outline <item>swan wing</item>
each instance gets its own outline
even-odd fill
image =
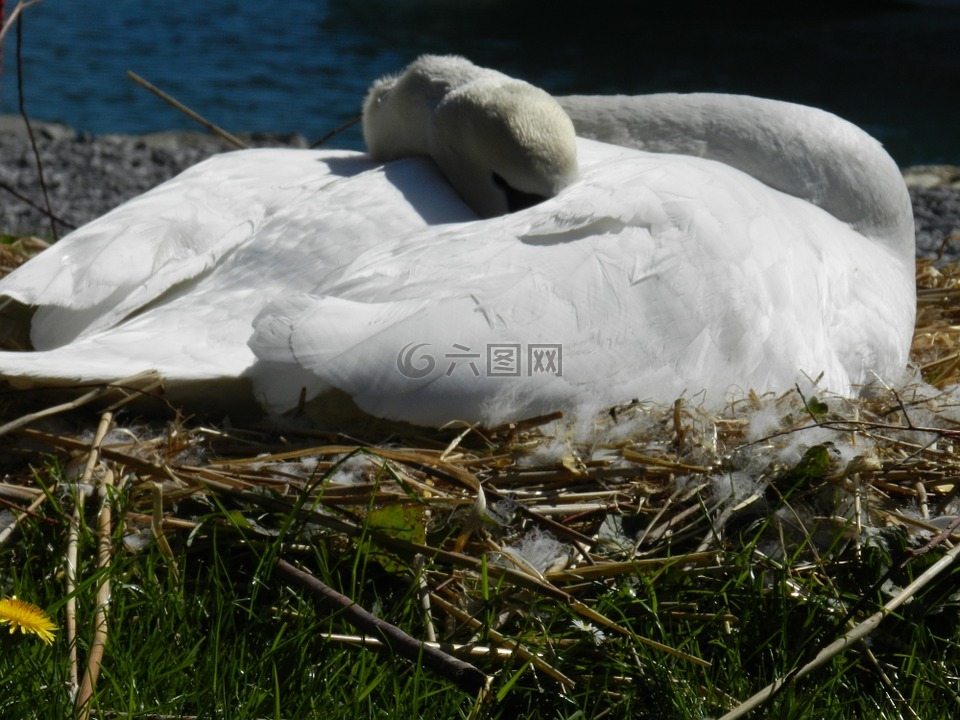
[[[421,226],[430,221],[464,218],[460,200],[443,201],[444,193],[432,203],[402,193],[426,194],[443,183],[424,161],[401,163],[389,172],[400,177],[399,192],[390,192],[391,178],[362,154],[273,149],[236,152],[213,157],[71,234],[3,280],[0,289],[9,316],[29,325],[30,344],[39,350],[55,347],[114,326],[172,292],[188,290],[208,273],[227,265],[235,276],[249,271],[248,281],[257,275],[256,261],[268,273],[279,264],[298,269],[311,239],[314,268],[329,268],[343,262],[351,247],[364,248],[363,238],[376,238],[378,228]],[[252,247],[243,260],[232,264],[226,259],[241,249]],[[35,312],[14,314],[19,306],[36,307]],[[9,327],[8,334],[23,333],[23,328]]]
[[[305,291],[322,281],[331,283],[354,257],[389,238],[423,230],[433,223],[462,222],[476,218],[427,159],[413,158],[382,165],[361,154],[297,151],[252,151],[221,156],[198,168],[200,177],[167,184],[69,236],[1,282],[0,295],[7,296],[6,312],[18,303],[38,306],[31,320],[40,351],[0,353],[0,375],[39,384],[61,380],[96,381],[111,380],[145,370],[158,370],[170,384],[239,377],[255,359],[247,346],[252,319],[271,300]],[[145,229],[133,237],[125,232],[123,217],[139,218]],[[152,214],[155,207],[167,207],[172,216],[163,222]],[[104,273],[104,262],[111,264],[114,274]],[[203,182],[212,198],[204,198]]]
[[[191,302],[199,306],[201,297],[224,308],[224,321],[236,316],[245,325],[260,307],[245,309],[246,302],[262,302],[297,278],[331,272],[386,233],[473,217],[429,163],[421,159],[402,160],[385,169],[358,153],[309,152],[300,150],[254,150],[216,156],[76,231],[0,282],[0,319],[9,337],[29,335],[31,347],[48,350],[114,327],[133,316],[201,291]],[[176,308],[188,318],[192,309],[182,304]],[[232,294],[239,305],[227,308]]]
[[[260,397],[275,410],[294,406],[304,386],[309,396],[336,387],[373,415],[435,426],[454,419],[491,422],[556,409],[589,409],[636,397],[665,401],[709,388],[717,401],[729,388],[783,389],[806,373],[843,392],[873,369],[883,373],[903,364],[912,320],[910,302],[890,302],[891,294],[909,298],[912,286],[891,254],[821,209],[770,188],[744,173],[705,159],[655,156],[581,141],[582,178],[554,199],[521,213],[413,235],[362,254],[332,284],[319,284],[311,294],[270,306],[256,319],[251,348],[265,364],[251,369]],[[514,359],[519,375],[497,373]],[[299,370],[280,382],[284,365]]]

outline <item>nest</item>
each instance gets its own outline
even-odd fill
[[[899,532],[915,547],[928,549],[960,537],[956,445],[960,435],[960,395],[941,391],[960,382],[960,268],[918,263],[918,316],[912,354],[918,381],[904,388],[880,390],[860,399],[844,399],[797,388],[779,396],[750,394],[715,414],[686,399],[667,407],[635,403],[600,416],[588,433],[566,429],[552,416],[492,429],[465,428],[421,435],[380,437],[365,442],[300,427],[239,428],[198,425],[173,414],[163,423],[115,427],[116,408],[154,386],[156,378],[139,378],[94,390],[72,403],[13,417],[9,407],[0,434],[12,439],[0,497],[11,510],[0,538],[6,540],[22,520],[38,514],[55,489],[38,483],[34,462],[40,454],[56,454],[77,486],[121,486],[129,499],[122,519],[129,548],[157,541],[176,565],[174,547],[188,535],[201,533],[211,506],[234,508],[246,518],[242,541],[282,539],[294,559],[305,544],[322,542],[333,552],[354,552],[362,543],[387,573],[419,583],[428,604],[426,637],[467,647],[480,627],[472,612],[481,583],[492,580],[510,588],[517,607],[531,594],[569,607],[585,626],[625,637],[698,664],[700,659],[632,633],[593,607],[597,589],[667,567],[706,568],[760,522],[766,534],[753,550],[771,562],[808,563],[806,572],[823,572],[822,553],[856,553],[884,533]],[[545,657],[533,640],[508,637],[494,628],[486,631],[487,656],[516,653],[563,687],[575,683]],[[89,402],[116,401],[116,406],[68,432],[53,429],[52,420]],[[280,572],[320,594],[332,590],[284,560]],[[2,247],[4,267],[37,245],[27,241]],[[461,670],[458,681],[473,690],[489,681]],[[355,623],[371,622],[384,638],[384,623],[370,616]],[[343,636],[342,642],[367,642],[359,636]]]

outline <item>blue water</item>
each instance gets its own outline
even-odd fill
[[[124,77],[132,69],[211,120],[232,131],[295,131],[313,139],[356,114],[371,79],[396,70],[422,52],[454,52],[538,84],[554,93],[636,93],[702,90],[756,94],[821,106],[859,123],[882,141],[901,165],[960,161],[960,0],[922,0],[898,3],[860,2],[861,9],[836,13],[837,3],[813,0],[794,3],[679,2],[669,10],[636,10],[647,4],[558,0],[313,0],[171,2],[167,0],[48,0],[26,11],[22,46],[25,104],[32,118],[61,121],[92,133],[133,133],[197,127],[188,119]],[[5,40],[0,113],[17,113],[15,34]],[[356,128],[336,140],[338,146],[360,147]],[[769,9],[798,5],[803,13]],[[731,5],[750,8],[731,14]]]

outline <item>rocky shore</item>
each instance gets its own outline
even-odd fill
[[[224,140],[202,132],[166,132],[135,136],[116,135],[92,136],[55,123],[33,122],[32,126],[44,173],[51,208],[58,219],[55,230],[58,236],[101,215],[126,200],[136,196],[211,155],[234,148]],[[22,119],[15,116],[0,116],[0,232],[52,236],[50,220],[43,210],[30,204],[43,205],[43,196],[33,151]],[[960,235],[960,167],[937,166],[905,169],[904,174],[912,196],[917,229],[918,256],[960,260],[960,236],[950,242],[949,237]],[[254,147],[305,147],[307,142],[301,135],[240,135],[243,141]]]
[[[31,122],[42,167],[51,209],[60,222],[55,225],[58,237],[101,215],[125,201],[140,194],[214,154],[237,149],[225,140],[205,132],[165,132],[142,135],[89,135],[57,123]],[[22,118],[15,116],[0,116],[0,232],[38,235],[45,238],[52,237],[50,220],[43,209],[44,201],[34,152]],[[307,141],[300,135],[247,134],[237,136],[251,147],[307,147]]]

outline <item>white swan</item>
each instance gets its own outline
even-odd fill
[[[207,390],[243,394],[251,381],[258,399],[272,411],[295,407],[303,387],[334,415],[345,396],[370,415],[433,426],[455,419],[494,422],[557,409],[588,410],[636,397],[661,401],[706,390],[708,401],[721,402],[731,389],[782,390],[805,374],[844,394],[873,379],[897,376],[906,363],[914,319],[913,232],[909,198],[894,162],[870,136],[830,114],[785,103],[715,95],[563,100],[579,130],[631,145],[641,130],[649,147],[716,158],[654,153],[569,137],[569,123],[541,91],[457,59],[425,57],[400,77],[374,84],[365,107],[365,135],[373,153],[385,160],[407,152],[430,154],[473,208],[467,207],[429,160],[410,158],[383,163],[350,152],[250,151],[215,157],[72,234],[1,282],[0,333],[41,350],[0,353],[0,375],[21,383],[113,379],[154,367],[166,376],[173,398],[198,400]],[[490,217],[525,195],[555,196],[522,211]],[[509,102],[486,88],[508,87]],[[527,97],[539,110],[526,122]]]

